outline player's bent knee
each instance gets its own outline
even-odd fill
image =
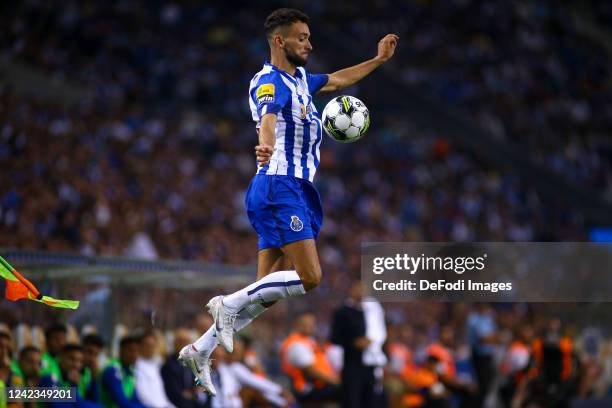
[[[320,282],[321,281],[309,280],[304,280],[302,281],[304,289],[307,292],[317,287]]]
[[[309,273],[301,274],[298,272],[302,281],[303,288],[307,291],[309,291],[317,287],[320,283],[322,276],[320,269],[315,271],[309,271]]]

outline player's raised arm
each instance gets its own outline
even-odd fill
[[[343,69],[330,74],[327,84],[319,92],[331,92],[343,89],[356,83],[372,72],[375,69],[387,61],[393,56],[399,37],[394,34],[388,34],[379,41],[378,46],[378,51],[377,56],[371,59],[354,66]]]
[[[259,130],[259,143],[255,148],[255,153],[259,164],[264,165],[269,161],[274,149],[276,138],[275,131],[277,120],[277,113],[269,113],[262,116],[261,123]]]

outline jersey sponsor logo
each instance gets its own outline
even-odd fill
[[[270,83],[268,84],[263,84],[258,87],[256,91],[256,98],[258,104],[269,103],[274,102],[275,98],[275,88],[274,84]]]
[[[291,215],[291,220],[290,227],[293,231],[298,232],[302,230],[303,228],[303,223],[299,218],[298,216],[294,215],[292,217]]]

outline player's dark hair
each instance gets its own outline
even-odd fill
[[[28,353],[32,353],[37,352],[35,353],[39,353],[42,351],[38,348],[30,345],[31,346],[26,346],[20,350],[19,355],[19,359],[23,359]]]
[[[299,21],[308,24],[309,22],[309,17],[304,13],[299,10],[295,9],[284,8],[280,8],[272,12],[266,19],[264,25],[264,30],[268,38],[270,38],[271,34],[279,27],[287,26]]]
[[[141,340],[140,341],[140,336],[135,336],[131,335],[122,338],[119,344],[120,345],[120,349],[132,344],[139,344]]]
[[[77,351],[79,352],[83,352],[83,349],[81,345],[74,343],[68,343],[70,344],[66,344],[62,349],[62,353],[68,353]]]
[[[58,323],[57,323],[48,327],[45,332],[45,336],[47,339],[52,335],[56,333],[62,333],[67,334],[67,329],[65,325]]]
[[[90,334],[89,334],[83,338],[82,343],[83,346],[88,345],[92,345],[96,347],[103,348],[104,346],[104,341],[98,334],[92,333]]]

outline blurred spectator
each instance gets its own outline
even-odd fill
[[[87,335],[82,339],[82,343],[84,356],[84,361],[85,375],[89,375],[94,380],[98,378],[100,361],[100,357],[104,347],[104,340],[97,334],[91,334]]]
[[[119,349],[119,359],[111,359],[101,375],[101,389],[102,401],[105,406],[124,408],[146,408],[139,399],[135,389],[134,365],[139,357],[139,352],[140,342],[137,337],[129,336],[121,339]]]
[[[158,258],[158,254],[150,237],[144,232],[138,232],[132,239],[128,246],[124,252],[125,256],[139,259],[154,260]]]
[[[374,407],[374,388],[377,382],[375,378],[373,366],[365,365],[363,357],[364,352],[372,342],[367,336],[366,324],[362,302],[364,288],[360,281],[354,281],[349,291],[349,297],[341,307],[334,312],[331,333],[331,341],[343,347],[344,351],[344,360],[342,374],[342,389],[341,396],[342,406],[346,408]]]
[[[26,346],[20,350],[15,370],[22,378],[24,387],[37,387],[40,381],[41,361],[41,350],[34,346]],[[24,408],[36,408],[36,402],[32,401],[23,403]]]
[[[164,364],[161,369],[161,374],[163,379],[165,392],[172,404],[178,408],[209,408],[211,405],[210,399],[203,396],[199,397],[202,393],[198,391],[194,383],[194,378],[190,369],[180,364],[177,359],[180,351],[186,345],[191,343],[191,336],[188,330],[184,328],[179,328],[174,331],[174,353],[168,356]]]
[[[473,407],[475,403],[474,398],[476,389],[474,384],[468,382],[457,376],[457,368],[454,355],[455,331],[450,325],[440,327],[439,342],[435,342],[429,345],[426,350],[426,355],[435,357],[438,362],[436,367],[436,371],[439,381],[459,400],[459,406],[467,408]]]
[[[326,356],[334,372],[339,375],[342,371],[344,357],[343,354],[344,352],[342,347],[338,345],[333,343],[329,339],[323,343],[323,347]]]
[[[66,344],[67,329],[65,325],[61,324],[56,324],[49,326],[45,332],[45,338],[46,350],[42,357],[42,367],[41,376],[49,374],[55,375],[58,377],[61,375],[58,360],[59,355]]]
[[[413,353],[409,346],[413,343],[404,337],[401,332],[406,330],[401,326],[392,324],[388,326],[389,337],[386,346],[386,351],[389,361],[385,375],[385,384],[386,388],[389,392],[389,404],[391,408],[401,407],[402,403],[404,387],[403,381],[411,376],[416,368],[413,358]]]
[[[244,363],[244,355],[245,349],[243,339],[237,338],[234,344],[234,349],[232,353],[227,355],[227,362],[229,370],[233,378],[240,385],[240,397],[242,401],[242,406],[246,407],[253,406],[263,406],[269,404],[279,407],[289,406],[293,401],[292,394],[284,390],[281,386],[270,380],[262,377],[250,370]]]
[[[412,335],[411,334],[410,326],[405,325],[401,326],[391,324],[393,325],[388,325],[389,331],[388,341],[386,346],[389,359],[389,372],[395,375],[399,375],[406,370],[412,370],[414,365],[413,354],[410,348]]]
[[[157,338],[154,332],[146,332],[140,339],[140,355],[135,364],[134,372],[135,378],[135,386],[139,401],[148,408],[174,408],[175,406],[171,403],[166,394],[161,374],[161,362]]]
[[[0,401],[3,405],[15,408],[21,407],[21,403],[15,403],[7,404],[6,397],[7,395],[6,388],[11,387],[20,387],[24,385],[23,377],[13,369],[11,362],[13,349],[11,336],[7,333],[0,330]]]
[[[532,343],[534,340],[533,328],[527,324],[518,329],[514,337],[515,339],[510,345],[507,350],[500,368],[501,373],[504,377],[503,382],[499,390],[500,398],[505,408],[510,408],[515,405],[514,399],[523,394],[523,390],[529,378],[529,370],[532,357]]]
[[[90,380],[87,384],[82,381],[82,374],[84,366],[84,359],[83,350],[80,345],[71,343],[64,345],[59,356],[59,375],[56,373],[48,373],[42,376],[39,383],[39,387],[50,387],[67,388],[74,387],[76,390],[76,403],[70,402],[48,402],[50,408],[66,408],[75,406],[79,408],[98,408],[102,406],[98,404],[99,396],[98,382]]]
[[[249,336],[241,333],[241,338],[244,345],[244,357],[243,362],[251,371],[260,376],[266,377],[265,370],[259,357],[256,348],[255,350],[253,339]]]
[[[466,329],[472,357],[472,362],[475,372],[478,384],[478,388],[475,407],[484,407],[485,402],[495,378],[494,362],[493,358],[495,349],[493,345],[497,343],[497,329],[492,309],[487,303],[477,303],[475,309],[468,317]]]
[[[283,371],[291,380],[292,388],[297,400],[301,403],[309,405],[320,405],[326,402],[335,401],[340,401],[340,378],[333,368],[326,354],[314,337],[316,329],[316,323],[315,316],[309,312],[297,317],[292,331],[282,344],[280,350],[280,358]]]
[[[572,396],[577,395],[578,381],[578,361],[576,357],[573,341],[567,336],[562,333],[562,327],[559,319],[553,318],[549,322],[543,333],[534,340],[532,345],[533,361],[533,366],[529,373],[531,378],[526,386],[525,395],[521,402],[525,404],[542,404],[554,408],[567,408]]]
[[[403,400],[404,406],[411,408],[451,408],[451,393],[441,380],[437,368],[440,363],[439,359],[434,355],[429,354],[426,359],[423,365],[414,370],[407,379],[407,386],[410,391],[405,396]]]
[[[26,387],[34,387],[38,385],[40,379],[41,361],[41,353],[39,349],[33,346],[26,346],[19,351],[18,365]]]
[[[213,352],[211,356],[212,367],[211,378],[217,392],[216,396],[212,398],[212,402],[211,407],[216,408],[242,408],[242,401],[239,394],[240,390],[240,387],[227,367],[227,354],[222,347],[217,347]]]
[[[383,346],[387,339],[387,330],[384,310],[379,302],[373,297],[367,296],[362,299],[362,306],[366,330],[366,336],[370,342],[366,349],[363,352],[363,365],[374,368],[374,375],[376,382],[374,385],[374,406],[379,407],[386,407],[388,404],[387,397],[383,387],[383,382],[384,368],[387,364],[388,360],[383,350]]]
[[[213,324],[213,320],[210,314],[204,312],[200,312],[195,315],[194,321],[192,325],[194,330],[198,333],[205,333],[208,329]]]
[[[439,341],[429,345],[426,350],[427,355],[431,355],[436,357],[440,363],[437,370],[441,377],[453,378],[456,376],[456,370],[454,358],[452,350],[454,338],[454,332],[451,326],[443,326],[440,330]]]

